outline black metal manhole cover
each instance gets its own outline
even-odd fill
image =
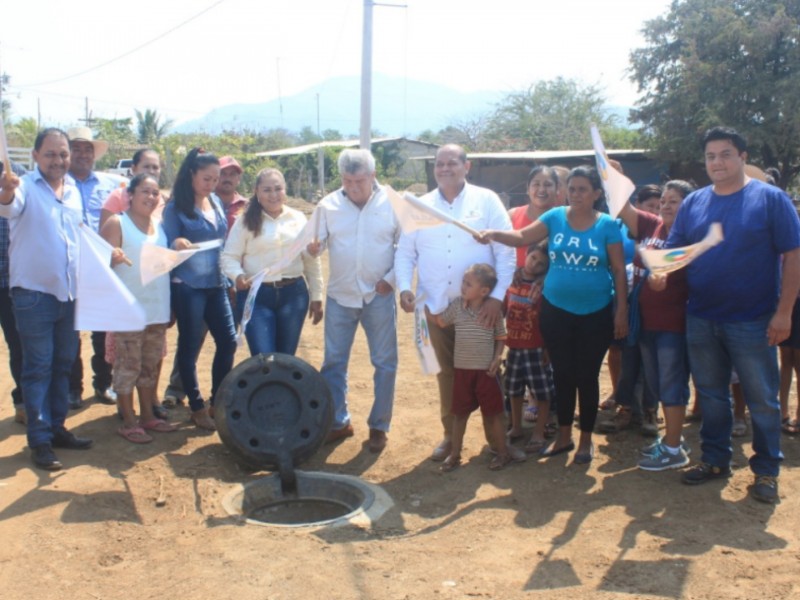
[[[317,370],[303,360],[290,355],[275,353],[250,357],[235,367],[222,382],[216,396],[215,417],[220,437],[227,447],[244,462],[259,468],[275,468],[288,472],[314,454],[322,444],[330,430],[333,419],[333,402],[327,385]]]

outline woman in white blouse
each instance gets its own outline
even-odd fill
[[[223,273],[235,283],[238,296],[236,305],[241,315],[253,276],[281,259],[307,222],[306,217],[299,211],[285,205],[285,179],[279,170],[270,168],[260,171],[256,178],[255,192],[242,215],[236,220],[227,239],[221,259]],[[244,332],[252,355],[275,352],[295,354],[307,312],[314,325],[322,319],[322,279],[320,259],[311,257],[304,251],[280,272],[270,273],[265,277],[257,294],[250,319]]]

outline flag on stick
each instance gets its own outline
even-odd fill
[[[101,237],[84,224],[79,229],[79,255],[77,279],[75,318],[75,331],[106,331],[119,332],[144,330],[146,326],[146,316],[143,308],[130,291],[113,271],[110,265],[113,248]]]
[[[611,216],[616,218],[635,190],[635,186],[631,180],[611,166],[597,127],[593,125],[591,129],[591,133],[598,172],[600,176]]]
[[[706,235],[700,242],[685,247],[665,249],[651,249],[639,248],[641,258],[652,274],[665,274],[685,267],[706,251],[724,240],[722,228],[720,223],[712,223]]]
[[[420,229],[438,226],[444,224],[452,224],[474,236],[480,236],[479,232],[430,205],[408,192],[404,192],[402,196],[389,186],[384,186],[403,233],[407,234]]]

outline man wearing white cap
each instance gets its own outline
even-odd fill
[[[109,194],[114,190],[127,184],[127,180],[120,176],[94,171],[94,165],[108,150],[108,142],[94,139],[91,129],[87,127],[74,127],[67,130],[71,156],[70,173],[81,195],[83,222],[98,233],[102,206]],[[105,332],[92,332],[93,356],[91,362],[94,375],[93,382],[95,397],[100,401],[112,405],[117,398],[111,387],[112,378],[111,367],[105,360]],[[83,387],[83,365],[79,349],[70,379],[70,407],[76,409],[81,407]]]

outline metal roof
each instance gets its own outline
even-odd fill
[[[357,147],[360,143],[359,139],[353,139],[349,140],[345,140],[323,141],[305,145],[269,151],[254,153],[258,157],[276,157],[303,154],[315,151],[321,147],[337,147],[346,148]],[[401,140],[433,147],[438,147],[438,145],[402,137],[383,137],[370,140],[372,144],[395,141],[401,141]]]
[[[589,158],[595,155],[594,150],[570,150],[566,151],[529,151],[507,152],[481,153],[467,153],[468,160],[486,159],[493,160],[520,160],[524,161],[537,160],[545,160],[575,158]],[[621,157],[633,155],[644,155],[646,151],[643,149],[606,149],[607,156],[616,156]],[[428,156],[426,157],[411,157],[410,160],[431,160],[435,156]]]

